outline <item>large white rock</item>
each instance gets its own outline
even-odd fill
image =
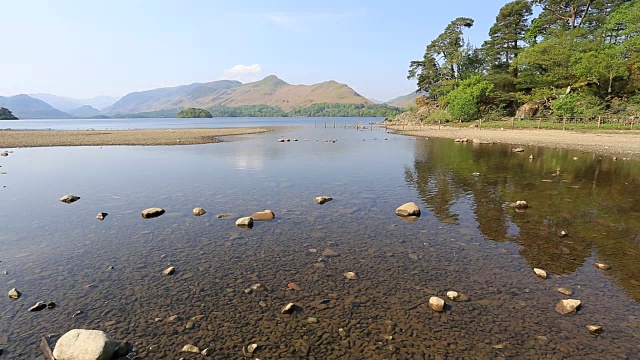
[[[236,226],[241,227],[248,228],[252,228],[253,226],[253,218],[249,217],[242,217],[244,218],[239,218],[236,222]]]
[[[442,299],[434,296],[430,298],[429,303],[429,307],[433,310],[437,312],[441,312],[444,311],[445,303],[446,302]]]
[[[74,329],[63,335],[57,342],[54,349],[53,354],[56,360],[106,360],[111,359],[119,343],[112,339],[104,332],[96,330],[92,330]]]

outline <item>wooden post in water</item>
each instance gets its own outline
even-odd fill
[[[334,120],[333,125],[334,130],[336,127],[336,123]]]
[[[597,128],[599,129],[601,126],[601,116],[599,116],[598,119]]]
[[[315,120],[314,122],[314,128],[318,127],[317,126],[317,124]]]
[[[327,125],[326,121],[324,124],[324,128],[326,129]]]

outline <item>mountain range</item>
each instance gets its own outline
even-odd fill
[[[85,118],[103,115],[121,115],[167,111],[177,111],[187,108],[211,108],[217,106],[236,107],[248,105],[265,105],[279,108],[286,112],[296,108],[305,108],[311,105],[324,103],[341,104],[367,104],[382,103],[365,98],[347,85],[332,80],[312,85],[292,85],[271,74],[259,81],[244,84],[238,81],[224,80],[163,88],[131,93],[119,99],[114,97],[100,96],[88,99],[76,99],[43,93],[5,97],[0,97],[0,105],[9,109],[18,117],[23,119],[64,118]],[[386,102],[383,104],[399,107],[405,107],[413,102],[420,94],[412,93]]]
[[[285,111],[318,103],[372,104],[373,102],[359,94],[347,85],[332,81],[328,81],[312,85],[291,85],[275,76],[271,75],[259,81],[245,84],[235,81],[225,80],[144,91],[128,94],[111,106],[103,110],[108,114],[134,113],[186,108],[208,108],[218,105],[233,107],[248,105],[265,105],[278,107]]]

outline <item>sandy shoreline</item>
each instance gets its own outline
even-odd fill
[[[158,145],[186,145],[216,143],[222,141],[217,137],[261,133],[272,131],[272,129],[262,128],[220,128],[216,129],[164,129],[142,130],[0,130],[0,148],[72,146],[111,146],[122,145],[126,146],[147,145],[151,146]]]
[[[402,125],[391,125],[387,127],[397,133],[405,135],[454,139],[459,138],[478,139],[482,141],[487,141],[505,143],[526,146],[537,146],[577,150],[585,152],[592,152],[604,155],[619,156],[634,158],[640,158],[640,131],[622,131],[582,132],[572,131],[527,129],[509,130],[466,128],[459,129],[447,127],[427,126],[404,126],[404,131]]]

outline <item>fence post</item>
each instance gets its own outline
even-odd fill
[[[542,118],[538,119],[538,124],[537,129],[539,130],[541,126],[541,119]]]
[[[441,121],[442,120],[438,119],[438,128],[440,131],[441,127]]]
[[[480,118],[479,121],[479,129],[482,129],[482,118]]]
[[[511,123],[511,129],[513,130],[515,125],[514,123],[515,119],[513,116]]]
[[[631,122],[631,130],[633,130],[634,125],[635,121],[635,117],[632,117]]]
[[[597,128],[599,129],[601,126],[601,116],[599,116],[598,119]]]
[[[565,130],[566,128],[566,118],[563,118],[563,129],[561,130]]]
[[[459,123],[459,129],[462,129],[462,121],[460,118]]]

